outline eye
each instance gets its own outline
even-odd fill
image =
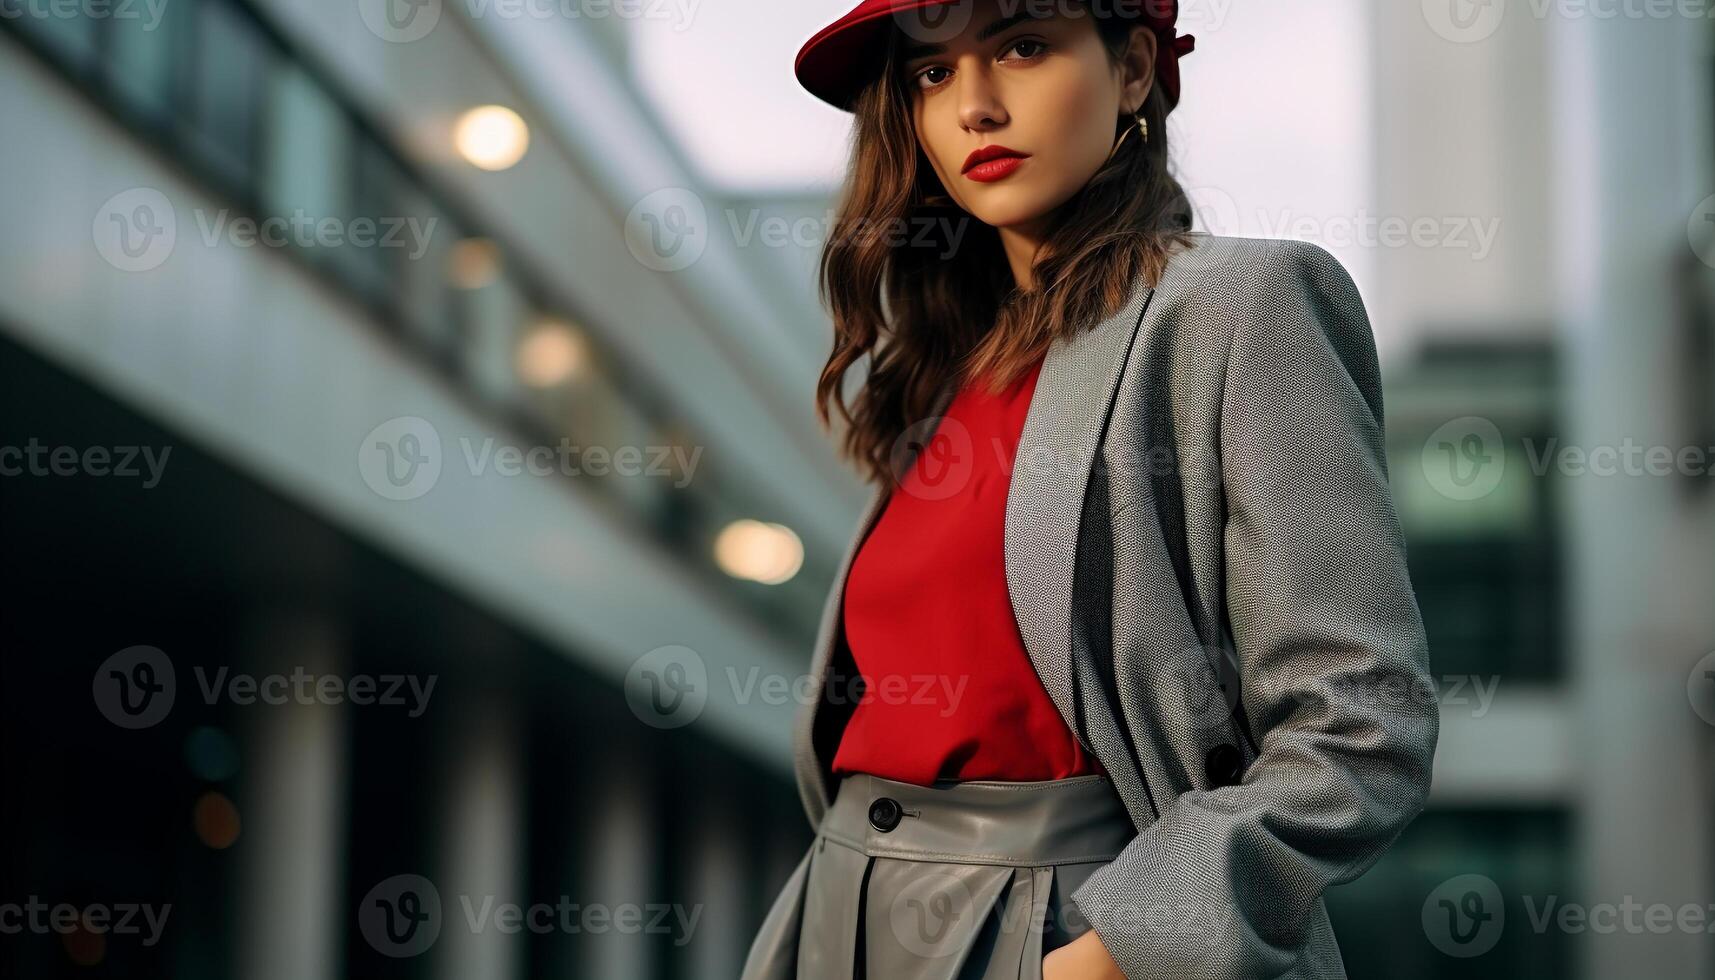
[[[920,89],[931,88],[945,80],[944,76],[940,78],[930,79],[930,74],[934,72],[945,72],[949,70],[944,66],[933,65],[923,68],[913,77]]]
[[[1021,60],[1033,60],[1046,52],[1048,46],[1042,40],[1033,38],[1022,38],[1010,45],[1003,51],[1003,55],[1008,52],[1019,51]]]

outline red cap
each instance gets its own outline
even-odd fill
[[[811,37],[798,52],[795,64],[795,76],[809,92],[839,109],[850,111],[852,100],[878,69],[882,55],[878,44],[885,39],[890,23],[912,37],[933,42],[956,36],[967,25],[968,13],[937,14],[934,9],[954,4],[958,0],[862,0],[858,6]],[[1168,99],[1169,110],[1179,102],[1180,89],[1178,59],[1194,50],[1195,37],[1175,34],[1179,0],[1113,0],[1114,16],[1140,19],[1152,25],[1159,37],[1155,78]]]

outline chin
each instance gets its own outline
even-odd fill
[[[993,198],[970,202],[968,210],[979,220],[993,227],[1002,228],[1027,224],[1041,217],[1050,210],[1047,202],[1033,195],[994,194]]]

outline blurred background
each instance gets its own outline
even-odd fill
[[[733,978],[766,908],[811,838],[789,771],[789,732],[825,595],[865,494],[810,409],[831,334],[812,279],[848,141],[847,118],[797,89],[791,56],[849,0],[0,0],[0,976]],[[1180,27],[1198,38],[1169,134],[1206,231],[1323,243],[1363,290],[1383,359],[1392,475],[1444,717],[1430,807],[1374,870],[1327,896],[1353,977],[1715,977],[1715,395],[1715,6],[1699,0],[1431,0],[1401,4],[1188,0]]]

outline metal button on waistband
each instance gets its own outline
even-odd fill
[[[898,825],[902,814],[902,808],[898,801],[888,797],[880,797],[871,803],[869,810],[869,820],[872,826],[883,832],[890,832]]]

